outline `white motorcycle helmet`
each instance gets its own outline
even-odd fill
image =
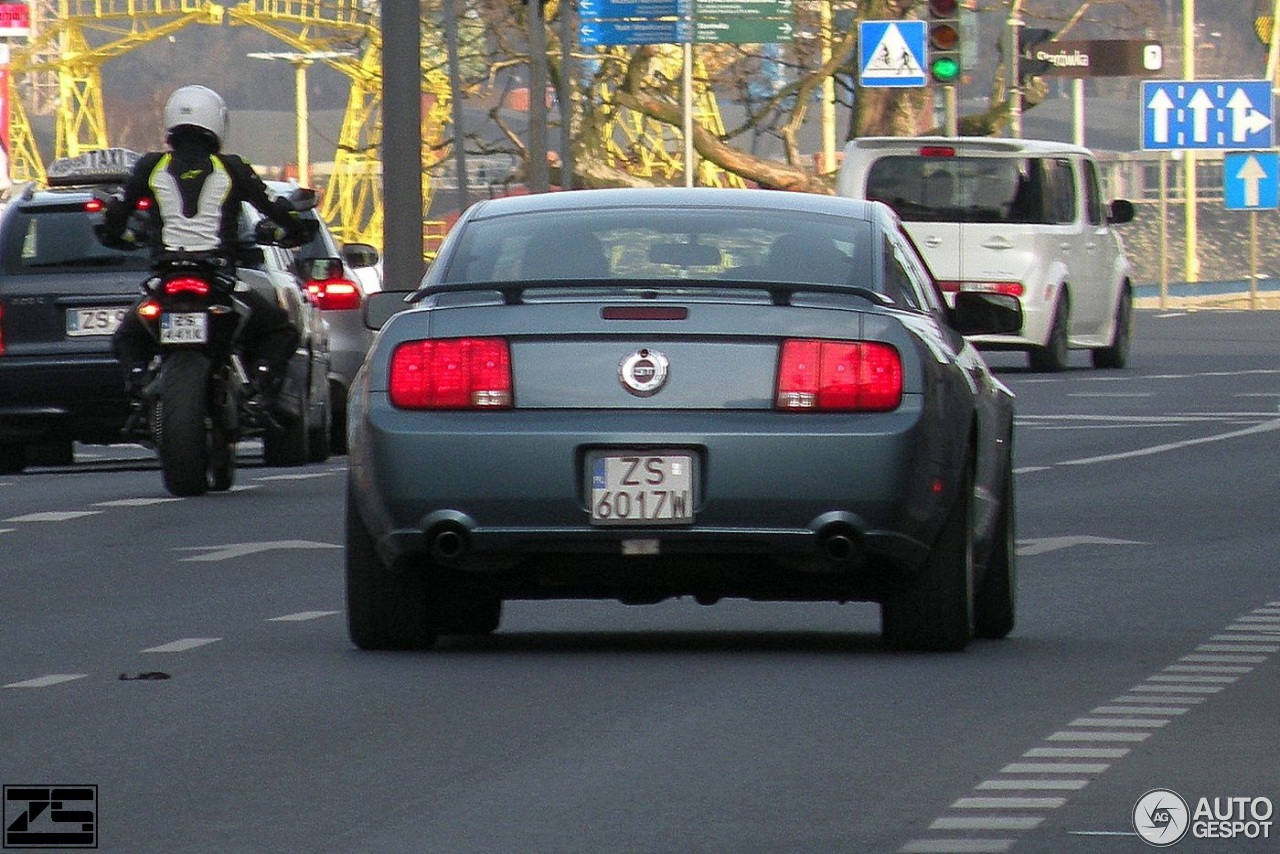
[[[166,103],[164,110],[164,120],[166,132],[170,133],[176,128],[182,126],[193,126],[206,131],[212,135],[216,144],[215,148],[220,148],[227,132],[229,120],[228,111],[224,101],[214,90],[201,85],[188,85],[175,90]]]

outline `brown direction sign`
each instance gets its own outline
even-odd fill
[[[1126,76],[1148,76],[1163,69],[1163,50],[1160,42],[1152,40],[1069,40],[1040,42],[1024,49],[1022,57],[1024,62],[1041,64],[1043,75],[1075,77]]]

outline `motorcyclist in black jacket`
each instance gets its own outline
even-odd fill
[[[220,95],[205,86],[193,85],[176,89],[163,110],[169,150],[144,154],[134,166],[120,196],[108,203],[98,237],[105,245],[134,249],[144,239],[154,255],[167,252],[191,252],[218,257],[229,283],[234,280],[242,201],[249,203],[276,224],[278,231],[270,236],[282,245],[301,245],[314,236],[318,222],[300,218],[288,200],[270,197],[263,181],[240,155],[220,152],[228,124],[228,111]],[[253,385],[267,406],[273,404],[300,335],[282,307],[242,283],[235,287],[236,297],[252,310],[241,337]],[[132,395],[140,392],[146,367],[157,350],[156,343],[133,309],[126,314],[113,339],[114,352],[127,371],[126,383]],[[140,236],[130,226],[143,198],[151,204],[144,206],[148,224]]]

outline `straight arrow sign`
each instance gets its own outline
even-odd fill
[[[1224,208],[1228,210],[1246,210],[1275,209],[1280,206],[1280,155],[1275,151],[1226,152],[1223,159],[1224,191]]]

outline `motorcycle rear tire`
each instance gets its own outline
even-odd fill
[[[192,351],[179,351],[168,354],[161,369],[161,380],[156,406],[155,441],[165,487],[173,495],[181,497],[204,495],[209,488],[209,470],[210,466],[207,380],[209,373],[209,360],[203,353]]]

